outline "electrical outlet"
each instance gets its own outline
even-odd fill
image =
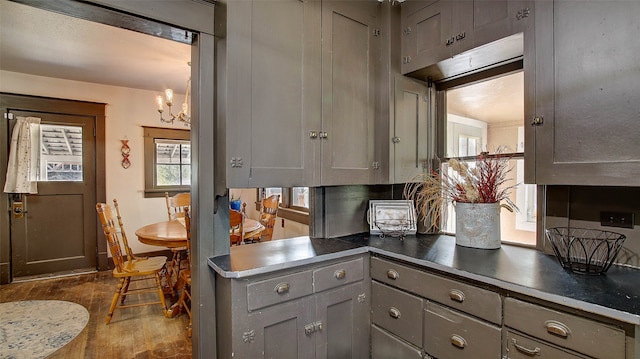
[[[601,225],[604,226],[614,227],[629,228],[634,228],[634,212],[612,212],[604,211],[600,213]]]

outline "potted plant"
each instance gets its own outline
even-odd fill
[[[506,186],[507,176],[513,169],[509,163],[511,156],[505,156],[499,148],[496,155],[490,155],[484,152],[476,157],[475,161],[469,164],[455,159],[449,160],[447,167],[452,170],[433,170],[419,176],[415,182],[406,184],[404,191],[405,198],[415,200],[417,213],[423,220],[427,233],[435,233],[439,231],[440,221],[444,207],[453,202],[456,213],[456,244],[468,247],[491,249],[499,248],[501,244],[500,235],[500,209],[505,208],[511,211],[517,208],[509,196],[510,192],[516,185]]]

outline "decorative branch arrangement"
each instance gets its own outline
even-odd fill
[[[490,155],[484,152],[480,154],[472,165],[454,159],[448,160],[448,165],[454,171],[453,175],[446,173],[441,173],[440,169],[421,174],[405,185],[403,194],[406,199],[415,200],[418,215],[422,217],[428,233],[434,233],[438,231],[440,226],[440,218],[443,213],[443,207],[452,202],[473,203],[494,203],[502,201],[507,203],[500,205],[510,211],[518,208],[509,197],[510,192],[516,185],[504,186],[507,180],[507,175],[514,169],[508,164],[513,155],[503,155],[503,149],[499,148],[496,155]]]

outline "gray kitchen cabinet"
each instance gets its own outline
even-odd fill
[[[216,306],[218,322],[218,343],[229,343],[219,347],[219,358],[340,358],[369,358],[369,285],[365,278],[368,268],[368,261],[362,256],[328,263],[259,275],[243,279],[232,279],[217,277],[216,282]]]
[[[582,355],[595,358],[622,359],[626,357],[626,344],[625,331],[615,326],[567,313],[517,299],[509,297],[505,299],[504,325],[508,327],[507,341],[505,345],[510,358],[518,358],[524,355],[535,355],[545,358],[583,357]],[[536,338],[542,341],[540,344],[528,337]],[[519,333],[526,335],[518,337]]]
[[[402,4],[402,73],[407,74],[425,68],[474,48],[478,47],[523,31],[524,22],[532,10],[530,1],[520,0],[452,0],[408,0]],[[470,58],[466,66],[472,66],[476,60]]]
[[[379,23],[380,3],[371,1],[322,1],[322,127],[309,131],[318,130],[317,141],[321,143],[321,165],[319,185],[339,185],[368,184],[375,181],[375,138],[376,94],[380,85],[376,72],[381,55],[381,45]]]
[[[227,3],[226,72],[225,78],[227,187],[277,187],[355,184],[370,184],[374,177],[374,141],[376,96],[378,84],[376,73],[381,50],[378,27],[380,6],[377,2],[275,0],[271,1],[231,1]]]
[[[376,348],[376,352],[388,352],[390,345],[404,354],[398,358],[413,358],[416,351],[422,350],[428,357],[449,358],[499,358],[502,350],[502,298],[498,293],[381,258],[371,257],[372,298],[372,348]]]
[[[636,125],[640,114],[640,63],[637,59],[640,49],[636,28],[640,5],[638,1],[577,2],[564,0],[535,2],[535,36],[526,38],[526,48],[535,49],[530,62],[536,64],[525,70],[525,85],[534,99],[533,109],[527,112],[531,126],[526,126],[525,153],[529,154],[525,171],[527,182],[540,184],[638,186],[640,182],[637,175],[640,171],[640,127]],[[525,68],[528,60],[525,53]],[[530,69],[536,73],[527,74]]]
[[[432,147],[435,142],[434,125],[432,117],[430,92],[426,84],[403,76],[398,75],[395,79],[395,87],[394,112],[391,117],[392,122],[389,140],[391,144],[389,163],[391,163],[390,183],[404,183],[409,182],[425,171],[428,163],[434,152]]]
[[[278,0],[274,1],[230,1],[226,3],[227,12],[226,61],[226,127],[227,187],[297,186],[314,184],[315,169],[318,143],[310,139],[307,130],[312,129],[318,131],[321,127],[321,1]]]

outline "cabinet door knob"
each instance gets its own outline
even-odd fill
[[[280,283],[275,286],[274,291],[279,294],[283,294],[288,292],[290,288],[290,287],[289,283],[283,282],[284,283]]]
[[[397,308],[393,307],[392,307],[390,308],[389,309],[389,316],[395,319],[399,319],[401,317],[401,313]]]
[[[533,348],[535,349],[530,349],[518,344],[515,338],[513,338],[512,341],[513,344],[516,349],[526,355],[530,356],[534,356],[538,355],[541,351],[541,349],[537,347]]]
[[[391,269],[387,271],[387,277],[390,279],[395,280],[399,278],[399,273],[396,271],[392,269]]]
[[[334,272],[334,277],[337,279],[342,279],[346,277],[346,271],[343,269],[339,269]]]
[[[546,328],[548,333],[564,338],[568,338],[568,337],[571,332],[571,331],[567,326],[560,322],[550,320],[545,322],[545,326]]]
[[[456,347],[462,349],[464,349],[465,348],[467,344],[466,340],[462,337],[456,334],[455,334],[451,336],[451,344]]]
[[[396,136],[392,138],[392,142],[397,144],[398,143],[400,142],[400,138]]]
[[[318,132],[316,131],[309,131],[309,138],[314,139],[318,138]]]
[[[465,300],[465,296],[463,292],[459,290],[455,289],[451,289],[449,293],[449,296],[451,300],[461,303]]]

